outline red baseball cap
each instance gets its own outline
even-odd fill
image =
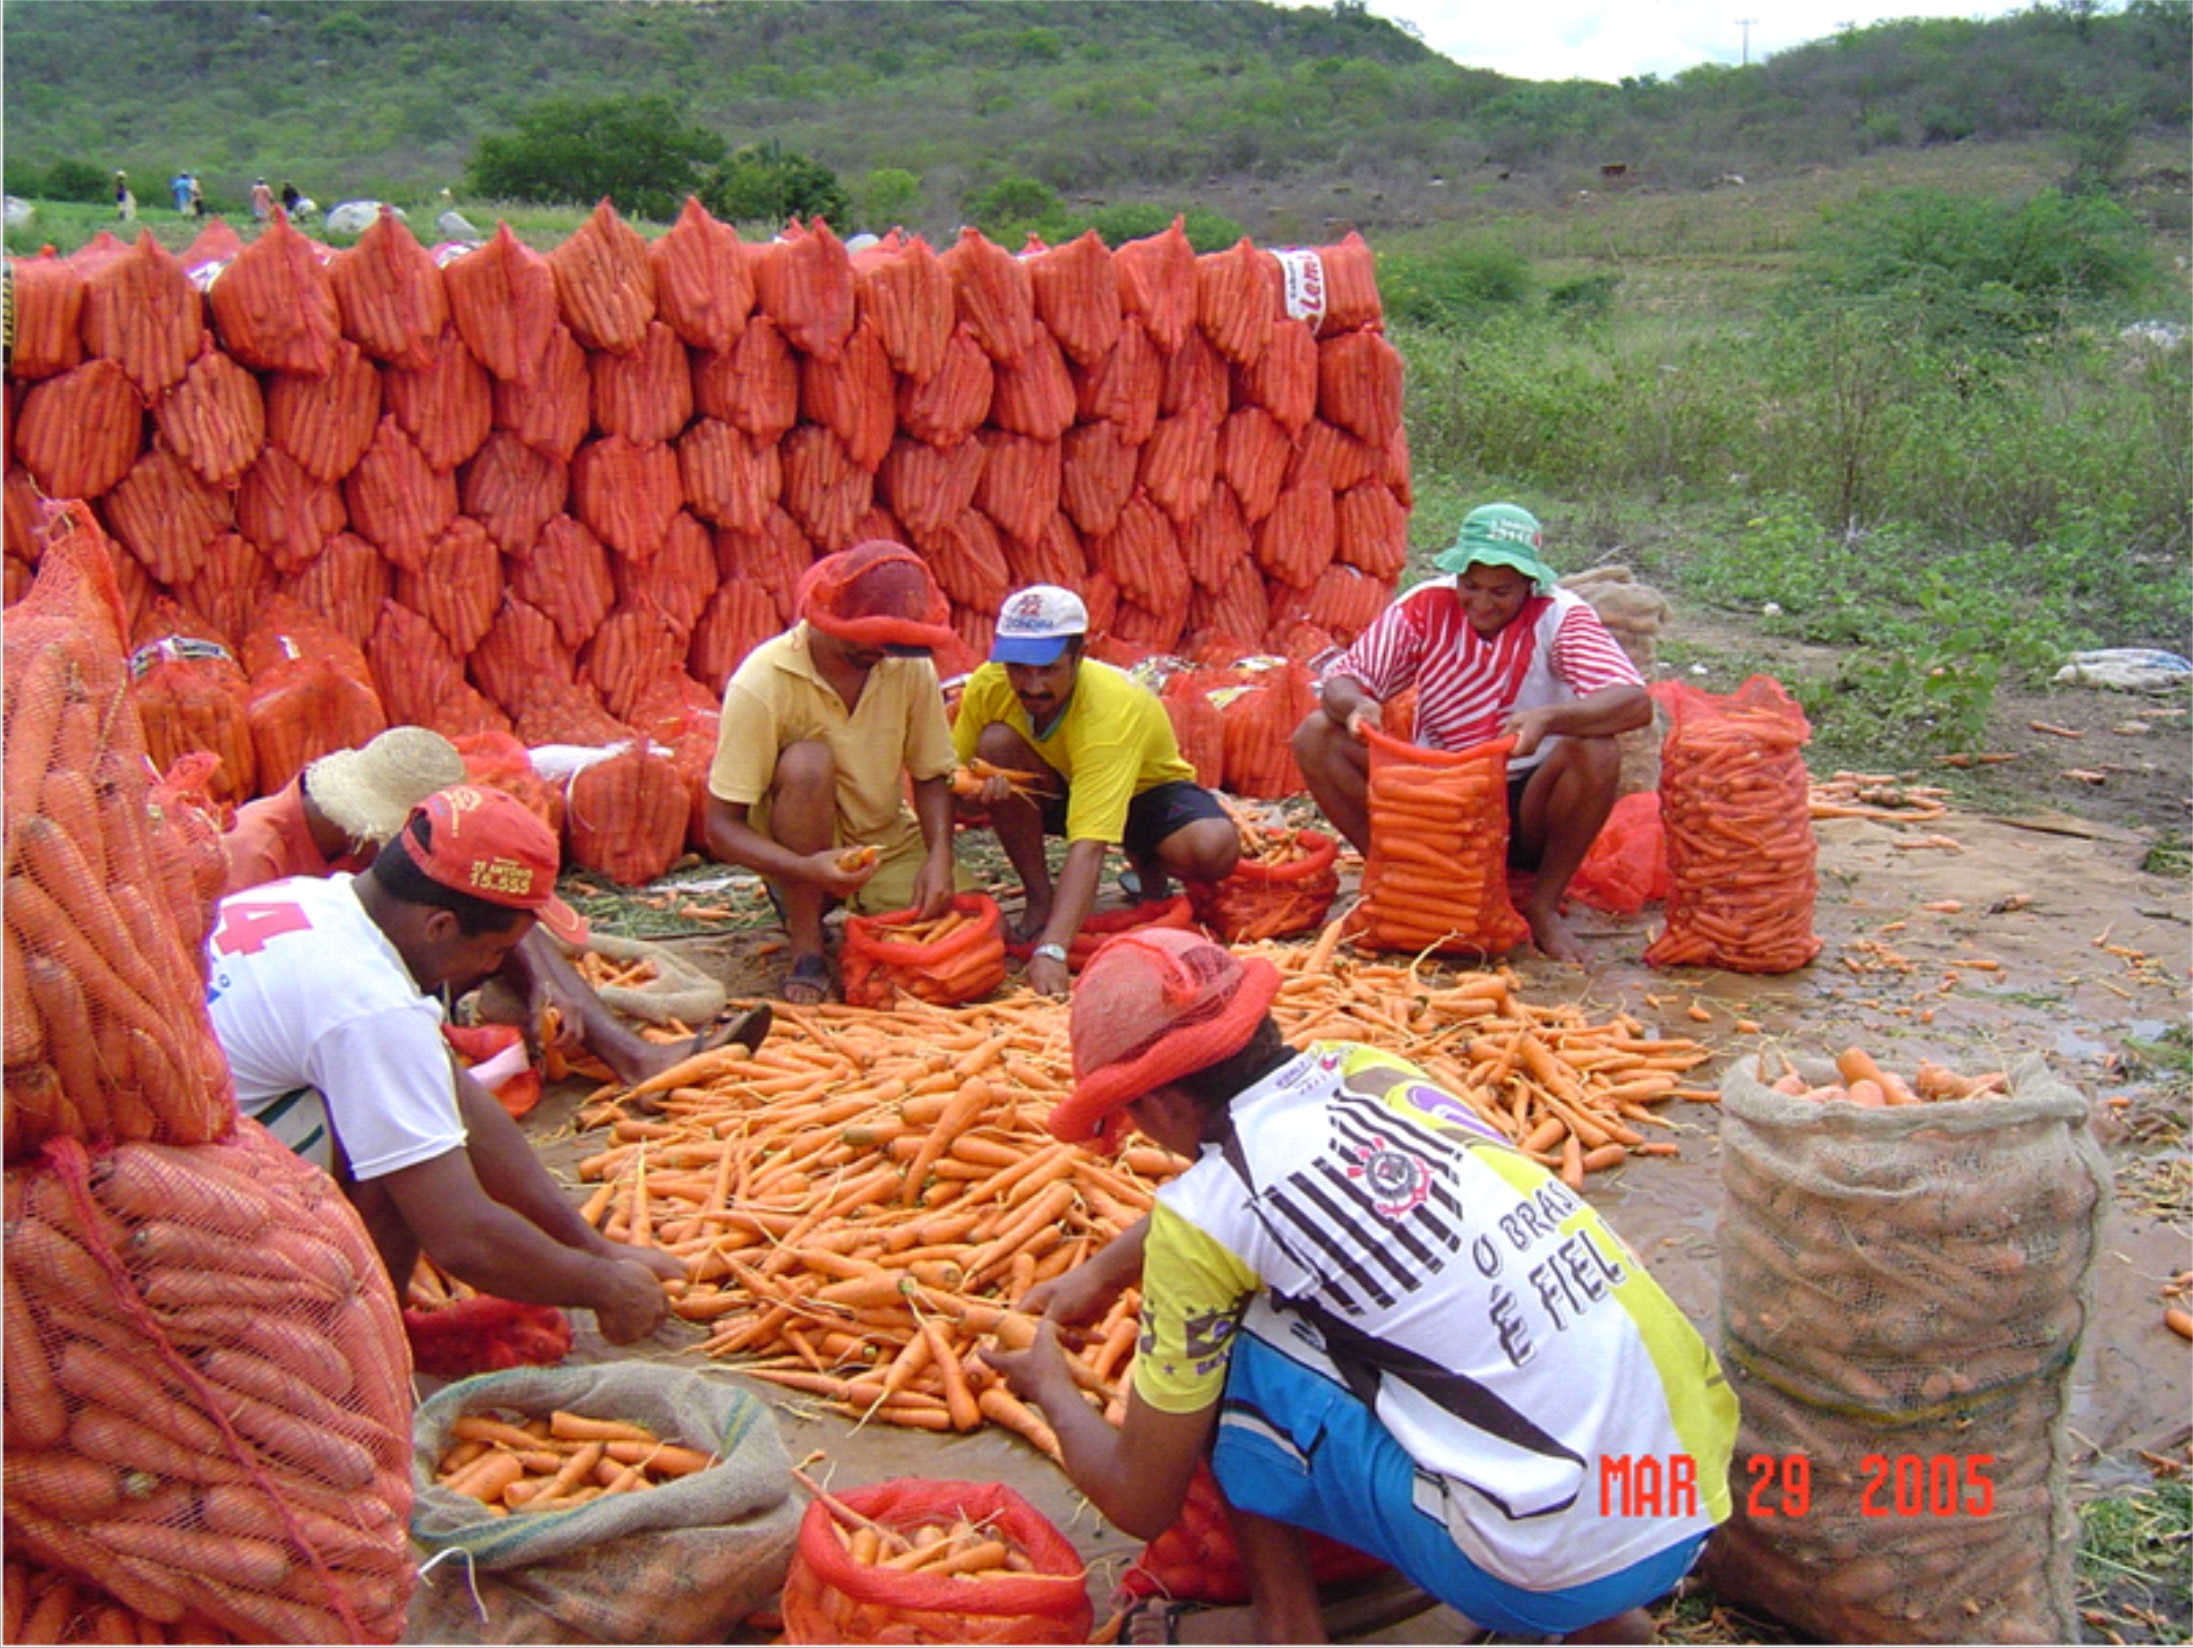
[[[412,861],[428,878],[445,887],[501,906],[528,911],[556,938],[575,945],[586,941],[588,926],[553,890],[561,862],[556,836],[542,820],[508,792],[485,786],[461,785],[437,791],[417,806],[398,835]],[[427,840],[421,843],[417,826],[424,817]]]

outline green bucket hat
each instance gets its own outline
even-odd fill
[[[1440,571],[1459,574],[1476,564],[1510,567],[1533,579],[1535,593],[1544,594],[1553,588],[1557,575],[1540,554],[1543,538],[1541,525],[1532,513],[1512,503],[1493,503],[1472,510],[1462,524],[1454,545],[1433,558]]]

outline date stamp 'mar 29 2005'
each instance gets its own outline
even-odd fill
[[[1861,1518],[1988,1517],[1994,1510],[1994,1484],[1988,1472],[1996,1456],[1982,1453],[1965,1455],[1868,1454],[1861,1457],[1856,1512]],[[1600,1515],[1610,1517],[1683,1518],[1700,1514],[1698,1470],[1690,1455],[1601,1455],[1599,1474]],[[1751,1484],[1744,1509],[1755,1520],[1804,1518],[1815,1509],[1812,1461],[1798,1452],[1789,1455],[1751,1454],[1743,1463]]]

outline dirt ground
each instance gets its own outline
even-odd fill
[[[2088,1096],[2117,1181],[2103,1233],[2090,1325],[2073,1377],[2074,1496],[2121,1494],[2150,1481],[2155,1459],[2192,1464],[2193,1361],[2163,1321],[2162,1287],[2193,1266],[2193,1157],[2188,1150],[2189,882],[2142,869],[2162,831],[2184,831],[2188,754],[2184,720],[2115,694],[2069,693],[2005,707],[1996,733],[2027,796],[2008,810],[1976,797],[1932,822],[1821,821],[1816,929],[1825,942],[1816,964],[1786,978],[1647,969],[1640,959],[1658,912],[1630,920],[1577,912],[1594,961],[1588,970],[1519,961],[1530,1001],[1585,1000],[1596,1013],[1621,1008],[1716,1051],[1705,1077],[1766,1046],[1824,1054],[1856,1042],[1906,1070],[1921,1055],[1972,1070],[2036,1054]],[[1137,1547],[1103,1523],[1044,1458],[999,1433],[947,1439],[849,1424],[779,1405],[784,1442],[795,1458],[820,1449],[819,1472],[845,1485],[904,1475],[1008,1481],[1068,1532],[1087,1557],[1098,1611]],[[1671,1108],[1682,1129],[1680,1159],[1639,1160],[1591,1180],[1589,1193],[1710,1341],[1718,1342],[1716,1221],[1721,1203],[1715,1109],[1689,1103]],[[710,897],[750,916],[737,934],[673,941],[742,996],[767,994],[780,963],[752,889],[718,882]],[[563,1172],[591,1144],[568,1129],[581,1088],[566,1083],[528,1121],[547,1161]],[[613,1353],[581,1319],[578,1355],[674,1357],[700,1333],[673,1321],[647,1346]],[[1455,1616],[1437,1609],[1365,1640],[1455,1641]],[[1702,1640],[1782,1641],[1772,1626],[1717,1615]],[[2117,1616],[2121,1640],[2185,1640],[2193,1620],[2177,1618],[2160,1634]],[[2104,773],[2102,784],[2051,775],[2074,766]],[[2023,725],[2033,720],[2084,733],[2078,740]]]

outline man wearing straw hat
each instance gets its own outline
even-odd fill
[[[1509,864],[1536,872],[1521,912],[1540,951],[1554,960],[1583,963],[1587,955],[1560,912],[1560,901],[1617,800],[1620,772],[1619,734],[1650,724],[1651,703],[1638,672],[1583,598],[1560,588],[1542,553],[1543,531],[1533,514],[1509,502],[1471,510],[1454,545],[1433,559],[1441,573],[1404,593],[1324,671],[1320,704],[1295,732],[1293,748],[1311,794],[1333,825],[1366,855],[1371,848],[1365,727],[1380,727],[1383,704],[1412,685],[1417,690],[1415,744],[1455,752],[1506,736],[1515,740],[1509,756]]]
[[[1154,1599],[1121,1640],[1325,1641],[1326,1626],[1299,1530],[1311,1529],[1377,1557],[1478,1625],[1508,1636],[1650,1641],[1646,1606],[1673,1588],[1728,1510],[1737,1403],[1707,1346],[1618,1236],[1576,1195],[1413,1065],[1357,1043],[1285,1046],[1269,1011],[1282,983],[1278,969],[1195,933],[1152,928],[1118,935],[1097,951],[1073,991],[1069,1022],[1075,1085],[1047,1122],[1058,1139],[1113,1148],[1133,1128],[1193,1163],[1157,1193],[1152,1212],[1084,1264],[1023,1297],[1044,1319],[1029,1350],[984,1352],[1018,1394],[1043,1406],[1074,1482],[1124,1532],[1153,1539],[1176,1521],[1197,1462],[1209,1457],[1249,1580],[1249,1609],[1184,1620],[1184,1606]],[[1060,1331],[1101,1317],[1124,1287],[1139,1283],[1141,1335],[1125,1423],[1115,1430],[1080,1394],[1059,1343]],[[1605,1461],[1645,1462],[1671,1492],[1608,1498]]]

